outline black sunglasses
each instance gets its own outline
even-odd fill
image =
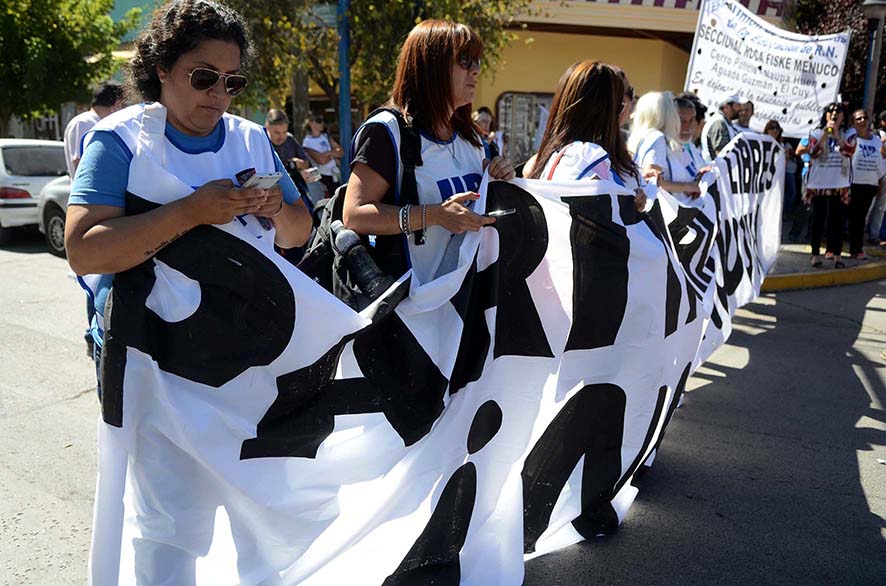
[[[841,112],[841,110],[840,108],[836,106],[832,106],[825,111],[829,113],[834,113]]]
[[[463,69],[468,70],[475,68],[479,70],[481,67],[481,60],[478,58],[473,58],[466,54],[458,56],[457,62]]]
[[[866,121],[870,118],[866,115],[861,116],[855,117],[854,121],[861,122]]]
[[[234,97],[242,93],[246,88],[248,84],[248,80],[245,76],[237,74],[224,74],[214,70],[206,68],[195,68],[189,74],[189,81],[192,88],[198,91],[206,91],[215,87],[223,78],[225,92],[231,96]]]

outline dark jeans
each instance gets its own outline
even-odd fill
[[[878,185],[873,185],[853,184],[851,187],[851,197],[848,212],[850,255],[854,255],[862,253],[865,233],[865,224],[868,212],[872,202],[878,192]]]
[[[843,227],[846,206],[838,195],[828,196],[821,195],[812,197],[812,214],[810,236],[812,255],[819,255],[821,238],[827,225],[827,242],[826,251],[838,256],[842,253]]]
[[[796,203],[797,187],[796,178],[794,174],[786,174],[784,182],[783,198],[783,219],[787,220],[792,217],[793,207]]]
[[[93,357],[95,365],[96,373],[96,380],[97,388],[96,386],[97,395],[100,405],[102,400],[101,381],[101,347],[95,343],[93,353],[94,351]]]

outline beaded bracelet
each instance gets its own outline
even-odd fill
[[[409,203],[400,208],[400,214],[399,219],[400,229],[403,234],[407,235],[411,234],[409,217],[409,212],[412,206]]]
[[[427,227],[427,206],[422,204],[421,209],[421,229],[423,232],[426,231]]]

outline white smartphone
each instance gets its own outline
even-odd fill
[[[240,187],[243,188],[270,189],[278,183],[282,177],[282,172],[276,172],[272,173],[255,173]]]

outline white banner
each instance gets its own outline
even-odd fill
[[[631,478],[656,451],[698,357],[704,335],[721,344],[735,308],[755,297],[777,247],[783,165],[780,147],[767,137],[736,137],[708,176],[708,193],[691,209],[662,193],[649,213],[636,213],[631,192],[604,181],[484,183],[476,209],[517,209],[463,240],[456,269],[420,287],[405,277],[363,313],[355,313],[277,255],[263,252],[240,225],[198,228],[160,251],[152,260],[116,276],[106,330],[98,487],[90,567],[91,585],[460,585],[522,584],[524,560],[592,536],[615,532],[637,494]],[[149,209],[152,204],[129,194],[127,209]]]
[[[772,25],[756,16],[734,0],[702,0],[684,89],[696,93],[709,108],[709,116],[717,111],[720,101],[734,94],[755,104],[755,113],[751,121],[751,128],[760,133],[768,120],[778,120],[787,137],[804,138],[818,123],[826,104],[836,102],[850,40],[850,31],[831,35],[807,36],[789,32]]]

